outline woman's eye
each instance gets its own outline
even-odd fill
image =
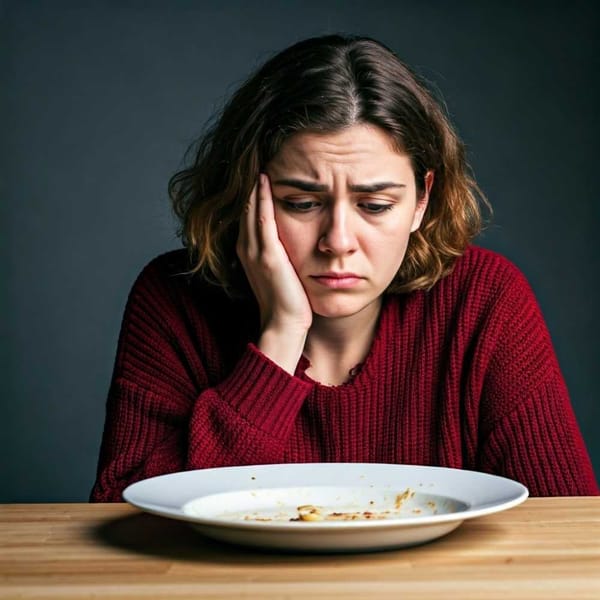
[[[307,201],[295,201],[285,200],[284,205],[288,210],[299,212],[307,212],[319,206],[320,204],[319,202],[306,200]]]
[[[389,203],[362,202],[358,205],[362,208],[367,212],[371,214],[379,214],[392,209],[394,205]]]

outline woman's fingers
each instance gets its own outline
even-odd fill
[[[245,265],[247,257],[257,257],[258,253],[258,247],[256,221],[256,206],[257,184],[255,184],[245,204],[240,217],[238,236],[236,247],[237,256]]]
[[[312,312],[304,289],[282,243],[279,238],[269,179],[266,174],[261,174],[242,212],[236,250],[259,305],[262,323],[265,327],[269,323],[286,324],[291,323],[295,329],[308,327],[312,319]]]
[[[268,253],[273,251],[280,243],[275,220],[274,209],[269,180],[266,174],[260,174],[258,193],[255,205],[256,207],[259,243],[262,250]]]
[[[268,176],[261,174],[250,195],[241,216],[237,248],[238,256],[242,255],[253,261],[263,260],[266,266],[274,266],[274,262],[281,258],[280,254],[282,249],[280,245],[275,219],[273,203]]]

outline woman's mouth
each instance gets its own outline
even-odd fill
[[[345,273],[329,272],[309,277],[321,285],[333,289],[344,289],[351,288],[359,284],[364,279],[360,276],[353,273]]]

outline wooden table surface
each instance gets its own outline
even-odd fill
[[[600,600],[600,497],[530,499],[518,507],[498,514],[467,521],[454,532],[429,544],[401,550],[347,555],[324,555],[278,554],[234,547],[207,540],[185,523],[146,514],[126,504],[36,504],[0,505],[0,598],[72,599],[77,598],[177,598],[317,599],[344,598],[455,598],[584,599]]]

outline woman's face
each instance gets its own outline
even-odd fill
[[[434,174],[427,174],[425,195],[418,199],[414,174],[409,157],[394,150],[391,139],[382,129],[362,123],[332,134],[300,133],[289,138],[266,168],[271,184],[279,237],[306,291],[314,313],[326,317],[344,317],[356,314],[376,302],[395,276],[404,258],[410,234],[420,226]]]

